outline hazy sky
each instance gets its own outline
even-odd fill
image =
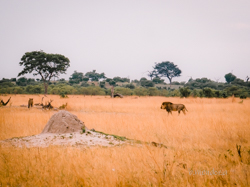
[[[147,71],[151,70],[155,62],[170,61],[175,63],[182,71],[182,76],[172,81],[187,81],[190,77],[195,78],[206,77],[213,80],[218,79],[223,83],[225,74],[231,72],[240,78],[245,80],[246,76],[250,76],[250,0],[244,0],[87,0],[0,0],[0,71],[0,78],[15,78],[23,68],[19,64],[21,58],[24,53],[38,50],[42,50],[47,53],[56,53],[64,55],[70,59],[70,67],[62,78],[68,79],[74,70],[85,73],[94,70],[100,73],[104,72],[107,77],[112,78],[116,76],[128,77],[132,80],[147,76]],[[26,75],[27,78],[33,75]]]

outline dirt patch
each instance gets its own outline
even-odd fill
[[[0,141],[0,144],[7,146],[10,145],[10,146],[21,147],[47,147],[51,145],[70,146],[85,147],[98,146],[102,146],[107,147],[121,145],[128,142],[129,141],[123,140],[117,139],[117,138],[111,135],[107,135],[96,132],[91,131],[87,131],[84,133],[77,132],[73,133],[43,133],[36,135],[24,137],[17,137],[9,139],[2,141]]]

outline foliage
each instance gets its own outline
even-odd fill
[[[134,89],[134,91],[135,95],[140,96],[144,96],[149,95],[149,93],[148,89],[142,87],[138,87]]]
[[[156,88],[154,87],[150,87],[148,88],[149,96],[155,96],[159,95],[159,90]]]
[[[75,71],[74,72],[69,79],[69,83],[74,84],[78,84],[82,81],[83,81],[84,76],[83,73]]]
[[[191,91],[188,87],[183,87],[185,88],[181,88],[179,89],[181,96],[182,97],[188,97],[190,95]]]
[[[11,87],[15,86],[12,82],[8,81],[5,81],[0,83],[0,87],[7,88],[7,87]]]
[[[91,86],[86,82],[82,82],[81,85],[82,87],[86,87]]]
[[[231,73],[229,73],[224,76],[227,83],[230,83],[236,79],[236,76]]]
[[[245,84],[245,83],[242,79],[236,78],[231,82],[231,84],[244,86]]]
[[[48,54],[42,51],[34,51],[30,52],[27,52],[23,55],[21,59],[20,66],[24,66],[24,69],[17,75],[20,76],[29,73],[35,72],[33,74],[34,76],[39,75],[40,75],[44,85],[45,94],[47,94],[47,91],[48,85],[52,77],[59,77],[59,74],[65,73],[67,69],[70,65],[70,62],[68,58],[62,55],[58,54]]]
[[[153,82],[149,80],[144,80],[146,81],[141,81],[141,86],[144,87],[148,87],[146,88],[150,87],[154,87],[154,83]]]
[[[208,87],[214,89],[222,89],[224,88],[224,84],[222,83],[218,83],[206,78],[202,78],[200,79],[198,78],[194,80],[193,79],[189,81],[184,85],[187,86],[191,89],[202,89],[206,87]]]
[[[191,95],[194,97],[200,97],[200,90],[196,89],[194,89],[193,91],[192,89]]]
[[[210,88],[203,88],[203,93],[205,98],[206,97],[210,98],[214,97],[214,91]]]
[[[62,93],[60,94],[59,94],[61,98],[68,98],[68,96],[66,94]]]
[[[131,89],[135,89],[135,85],[131,83],[126,85],[125,86],[125,87]]]
[[[151,79],[151,81],[153,77],[157,78],[158,75],[157,74],[156,70],[152,70],[154,71],[148,71],[148,74],[147,74]]]
[[[100,73],[100,74],[96,72],[96,70],[91,71],[93,72],[88,72],[84,75],[87,77],[92,81],[99,81],[101,79],[105,79],[106,78],[104,73]]]
[[[179,67],[172,62],[166,61],[165,62],[157,63],[156,62],[154,67],[153,67],[157,75],[157,76],[162,77],[166,77],[169,79],[170,85],[172,81],[172,78],[181,76],[182,71],[178,68]]]
[[[126,78],[122,78],[117,76],[118,77],[114,77],[113,80],[114,81],[117,83],[118,82],[126,82],[130,83],[130,79]]]
[[[105,88],[105,81],[101,81],[99,84],[101,88]]]
[[[148,79],[144,77],[143,76],[140,80],[140,82],[145,81]]]
[[[162,79],[158,77],[154,77],[152,81],[156,84],[163,84],[164,83],[164,79]]]
[[[120,94],[130,96],[128,95],[133,95],[133,90],[132,90],[128,88],[120,87],[116,87],[114,90],[115,93],[119,93]]]

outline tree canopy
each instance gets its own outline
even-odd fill
[[[92,81],[99,81],[99,79],[105,79],[106,78],[104,73],[100,73],[100,74],[96,72],[96,70],[91,71],[93,72],[88,72],[84,75],[87,77]]]
[[[226,82],[230,84],[230,83],[236,79],[236,76],[231,73],[229,73],[224,76],[226,80]]]
[[[82,80],[83,82],[84,74],[80,72],[74,71],[74,72],[69,79],[69,82],[72,84],[79,84]]]
[[[59,77],[59,74],[61,74],[65,73],[67,69],[70,65],[70,62],[68,58],[60,54],[48,54],[42,51],[33,51],[31,52],[27,52],[22,56],[21,61],[22,62],[19,62],[20,66],[24,66],[24,69],[17,75],[19,76],[33,72],[33,76],[39,75],[41,76],[41,80],[43,81],[45,89],[45,94],[47,94],[47,90],[48,84],[50,81],[52,77]]]
[[[171,85],[172,79],[172,78],[181,76],[182,71],[178,68],[179,67],[172,62],[166,61],[165,62],[157,63],[155,63],[154,70],[156,76],[163,77],[167,77],[169,80]]]

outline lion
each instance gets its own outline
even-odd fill
[[[33,107],[33,98],[29,98],[28,104],[28,108]]]
[[[179,115],[181,111],[185,114],[186,114],[185,111],[188,111],[185,106],[186,105],[180,104],[174,104],[170,102],[163,102],[161,106],[161,109],[166,109],[167,112],[172,114],[172,111],[178,111],[178,113]]]

